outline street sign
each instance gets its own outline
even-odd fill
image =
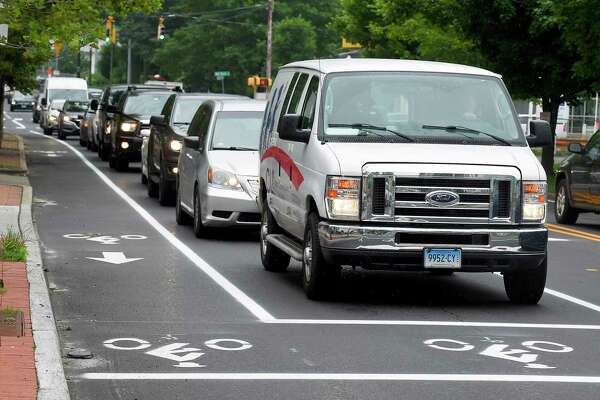
[[[230,71],[215,71],[214,74],[215,78],[220,79],[231,76],[230,75]]]

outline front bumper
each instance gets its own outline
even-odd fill
[[[63,133],[69,135],[75,135],[80,133],[80,127],[74,123],[63,123],[62,128]]]
[[[115,138],[115,146],[114,150],[117,157],[126,159],[132,162],[141,162],[141,155],[142,137],[125,137],[121,136]],[[125,149],[121,146],[125,141],[129,146]]]
[[[209,186],[202,204],[204,217],[203,224],[209,227],[260,226],[260,213],[256,199],[245,191],[239,190],[222,189]]]
[[[518,269],[538,267],[545,258],[548,233],[545,227],[521,227],[510,229],[478,228],[452,229],[393,227],[341,224],[324,221],[319,224],[319,237],[324,256],[329,263],[359,266],[370,269],[423,270],[423,252],[425,248],[458,248],[462,250],[462,265],[460,271],[481,272],[509,271]]]

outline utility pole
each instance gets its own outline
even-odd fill
[[[267,7],[267,12],[268,16],[267,23],[267,44],[266,67],[266,77],[271,80],[272,70],[272,34],[273,16],[274,0],[268,0]]]
[[[127,83],[128,85],[132,83],[132,41],[130,37],[128,40],[127,62]]]
[[[79,79],[81,76],[81,48],[78,48],[77,58],[76,71],[76,75]]]
[[[110,54],[110,58],[109,77],[109,83],[112,84],[112,77],[113,67],[114,49],[115,45],[114,44],[110,44],[111,48]]]

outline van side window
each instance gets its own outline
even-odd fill
[[[281,115],[285,115],[294,89],[299,76],[299,72],[296,72],[293,76],[291,81],[288,87],[285,99],[283,105],[281,113]]]
[[[317,102],[317,95],[319,84],[319,79],[317,76],[313,76],[310,81],[308,87],[307,92],[301,114],[300,129],[311,129],[312,127],[315,115],[315,111]]]
[[[286,113],[289,114],[297,114],[299,110],[298,111],[298,106],[301,99],[304,88],[308,79],[308,74],[302,73],[298,79],[297,83],[295,87],[289,106]]]

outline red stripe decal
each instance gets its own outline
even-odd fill
[[[274,158],[279,164],[289,177],[296,190],[297,190],[302,183],[304,179],[302,174],[292,158],[284,151],[280,147],[272,146],[267,149],[262,156],[261,161],[263,161],[268,158]]]

